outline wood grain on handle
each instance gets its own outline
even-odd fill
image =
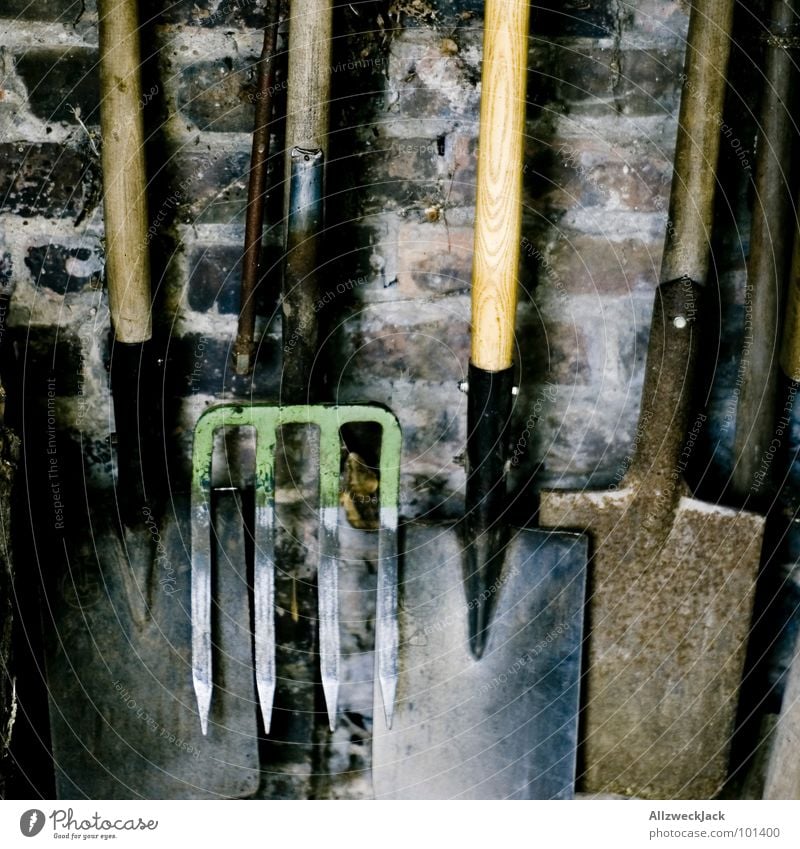
[[[661,283],[684,277],[705,285],[709,267],[711,228],[714,210],[714,198],[721,129],[719,116],[722,112],[727,82],[726,75],[730,50],[734,0],[694,0],[690,17],[685,68],[685,82],[681,100],[666,240],[661,269]]]
[[[152,330],[144,142],[141,102],[140,56],[136,0],[100,0],[98,7],[100,30],[101,115],[106,264],[111,319],[117,340],[124,343],[141,343],[150,339]]]
[[[329,128],[331,59],[332,53],[332,24],[333,0],[291,0],[289,26],[289,50],[287,76],[286,135],[286,151],[296,147],[307,149],[322,149],[327,154],[327,139]],[[291,158],[287,155],[285,178],[288,187],[291,170]],[[284,201],[288,210],[288,190]]]
[[[485,11],[484,50],[482,78],[475,232],[472,280],[472,330],[471,363],[487,371],[500,371],[512,366],[517,295],[522,205],[522,158],[525,121],[525,97],[527,66],[529,7],[527,0],[487,0]]]

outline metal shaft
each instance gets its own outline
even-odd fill
[[[261,256],[268,155],[269,151],[270,122],[272,115],[272,96],[275,67],[275,59],[280,0],[270,0],[267,7],[267,22],[265,26],[262,52],[258,61],[257,89],[255,95],[255,126],[253,134],[247,208],[238,329],[234,351],[235,369],[238,374],[247,374],[252,368],[255,321],[255,295]]]
[[[299,403],[316,400],[312,382],[312,373],[318,346],[318,296],[317,271],[320,234],[323,225],[324,155],[322,149],[295,147],[290,151],[290,168],[288,226],[283,294],[282,298],[283,372],[281,384],[281,402],[286,403]]]

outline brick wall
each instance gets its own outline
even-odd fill
[[[512,467],[513,488],[607,486],[633,444],[652,301],[664,234],[688,18],[681,1],[546,3],[533,6],[524,173],[525,199],[518,337],[521,382],[515,434],[529,433]],[[319,360],[330,398],[382,402],[396,411],[403,429],[402,516],[450,519],[463,511],[465,398],[457,389],[468,360],[470,275],[483,6],[471,0],[363,0],[336,8],[328,185],[328,259],[320,279],[327,339]],[[233,376],[229,356],[235,333],[253,107],[254,62],[261,48],[262,0],[142,1],[144,94],[156,313],[159,413],[166,417],[173,489],[185,489],[192,424],[204,406],[227,396],[277,398],[281,342],[278,304],[281,234],[282,125],[278,122],[270,171],[266,274],[259,290],[259,358],[252,380]],[[0,18],[0,158],[0,275],[12,295],[10,319],[19,359],[5,368],[8,385],[44,411],[49,386],[69,491],[103,509],[102,494],[113,486],[112,411],[108,383],[108,309],[104,286],[102,187],[98,151],[97,14],[93,0],[5,0]],[[711,495],[729,472],[731,433],[720,426],[734,377],[741,330],[746,240],[730,237],[747,229],[749,176],[736,152],[723,146],[723,171],[731,215],[721,215],[720,280],[721,350],[709,353],[714,428],[703,445]],[[367,795],[369,714],[346,704],[342,729],[315,749],[316,766],[339,777],[312,790],[305,781],[262,783],[266,795]],[[758,39],[744,39],[736,71],[738,90],[728,106],[744,146],[752,155],[755,126],[747,101],[757,90]],[[344,641],[362,649],[372,638],[358,590],[374,579],[365,571],[345,595],[343,618],[357,623]],[[34,469],[47,448],[41,411],[28,457]],[[47,504],[42,477],[29,483],[31,497]],[[285,68],[278,65],[276,107],[283,108]],[[312,757],[305,749],[289,769],[301,773]],[[369,654],[361,651],[352,673],[369,669]]]

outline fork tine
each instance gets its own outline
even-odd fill
[[[211,622],[211,550],[210,492],[205,494],[194,492],[192,499],[192,561],[191,584],[192,653],[193,681],[203,736],[207,734],[212,691]]]
[[[397,617],[398,595],[398,539],[397,534],[398,512],[396,507],[381,507],[380,514],[378,581],[377,590],[376,638],[377,677],[380,685],[387,728],[391,729],[394,711],[394,706],[398,677],[399,634]]]
[[[254,580],[254,624],[255,676],[265,731],[269,734],[276,685],[275,594],[275,515],[274,492],[274,432],[257,435],[260,462],[257,470],[255,495],[256,499]],[[265,450],[260,448],[266,442]]]
[[[320,554],[318,569],[318,599],[320,638],[320,661],[322,685],[325,698],[330,729],[335,730],[340,679],[340,646],[338,600],[338,520],[340,453],[339,423],[335,418],[320,421],[319,437],[320,453]]]

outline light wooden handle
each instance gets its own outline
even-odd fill
[[[511,366],[512,362],[517,295],[522,205],[522,160],[525,118],[525,98],[527,67],[529,9],[528,0],[486,0],[475,223],[475,241],[472,277],[472,330],[471,361],[476,367],[489,371],[501,371]]]
[[[140,343],[148,340],[152,333],[150,280],[143,125],[141,107],[140,56],[136,0],[101,0],[98,4],[100,50],[101,116],[106,265],[111,319],[117,340],[124,343]]]
[[[333,0],[292,0],[290,8],[289,31],[289,49],[287,75],[286,136],[286,151],[296,147],[323,150],[327,158],[330,100],[330,83],[332,48],[332,26]],[[288,187],[291,171],[291,157],[286,156],[286,184]],[[286,201],[288,211],[288,191]]]
[[[684,277],[704,285],[709,271],[711,229],[713,218],[717,168],[721,131],[720,121],[727,83],[726,74],[731,45],[734,0],[695,0],[690,16],[684,76],[685,81],[681,101],[666,239],[661,269],[661,283]]]

